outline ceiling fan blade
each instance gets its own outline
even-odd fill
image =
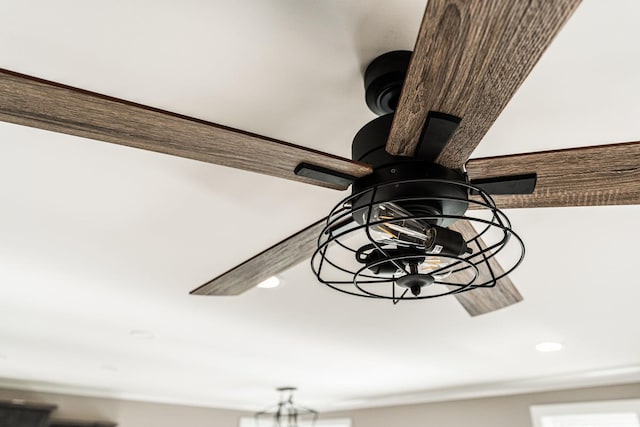
[[[346,189],[350,183],[348,177],[360,177],[371,173],[371,167],[365,164],[265,137],[106,96],[0,69],[0,120],[13,123],[187,158],[337,189]],[[306,165],[302,172],[309,172],[313,175],[298,173],[301,165]]]
[[[523,299],[521,295],[507,275],[497,281],[496,286],[489,288],[478,288],[465,292],[454,294],[463,307],[471,316],[475,316],[497,310],[519,302]],[[469,221],[465,220],[459,220],[449,227],[462,234],[467,241],[473,238],[477,233]],[[491,257],[488,261],[495,275],[500,276],[504,271],[495,257]],[[491,279],[491,274],[486,266],[479,265],[479,279],[481,283]],[[471,245],[476,244],[483,250],[487,247],[482,239],[478,239]],[[464,271],[460,273],[471,274],[473,273]],[[455,289],[455,286],[451,286],[450,289]]]
[[[318,237],[327,223],[325,218],[280,242],[232,269],[190,292],[194,295],[214,295],[218,296],[225,295],[238,295],[254,287],[264,280],[285,270],[311,257],[316,249]]]
[[[396,155],[414,156],[429,111],[447,114],[461,118],[460,126],[435,161],[445,167],[456,168],[462,167],[557,33],[579,4],[581,0],[501,0],[483,1],[429,0],[420,29],[386,148],[389,153]]]
[[[537,173],[537,182],[533,194],[503,195],[494,195],[493,198],[499,208],[519,208],[618,205],[640,204],[640,142],[625,143],[568,149],[469,160],[467,170],[471,180],[528,173]]]

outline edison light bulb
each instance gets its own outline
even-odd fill
[[[369,227],[372,238],[378,242],[413,247],[417,246],[430,247],[435,237],[434,229],[429,225],[419,220],[406,218],[411,216],[410,213],[393,203],[382,203],[374,206],[371,215],[371,222],[386,221]]]
[[[446,228],[429,224],[422,220],[410,218],[412,214],[396,204],[388,202],[374,205],[371,214],[370,222],[375,223],[368,228],[373,239],[380,243],[413,248],[419,248],[430,254],[438,254],[459,256],[467,252],[466,242],[460,233]]]
[[[444,257],[432,256],[428,256],[418,267],[418,272],[421,274],[431,274],[432,272],[437,271],[437,273],[432,275],[435,280],[442,280],[448,277],[451,273],[451,269],[443,269],[450,264],[451,264],[451,260]]]

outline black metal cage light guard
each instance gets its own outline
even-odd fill
[[[375,185],[353,194],[335,206],[328,217],[326,225],[318,239],[318,246],[311,261],[313,271],[320,282],[338,291],[357,296],[388,299],[396,303],[401,300],[431,298],[468,291],[473,289],[494,287],[497,281],[511,272],[523,261],[525,249],[521,238],[513,231],[506,215],[497,207],[491,196],[481,188],[460,180],[420,178]],[[467,251],[461,255],[457,254],[429,253],[412,248],[384,244],[372,236],[372,228],[384,224],[388,226],[409,220],[416,220],[425,223],[439,223],[448,226],[458,221],[468,221],[475,226],[473,235],[464,235]],[[388,204],[397,205],[425,206],[436,204],[461,202],[482,209],[490,215],[470,216],[466,210],[460,215],[445,215],[435,211],[427,212],[423,210],[416,214],[405,211],[405,215],[391,219],[374,219],[372,213],[377,206]],[[422,197],[412,197],[394,196],[393,188],[406,185],[422,185],[445,186],[456,191]],[[498,273],[489,261],[502,251],[512,259]],[[407,286],[402,276],[419,278],[420,286]],[[471,198],[451,196],[451,194],[474,194]],[[357,217],[361,218],[359,222],[353,220]],[[388,193],[393,196],[385,198]]]
[[[280,393],[279,401],[276,405],[255,414],[256,427],[298,427],[300,422],[305,422],[306,425],[314,426],[318,418],[318,412],[312,409],[300,406],[293,403],[293,394],[297,388],[291,387],[281,387],[276,390]]]

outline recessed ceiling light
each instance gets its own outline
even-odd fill
[[[535,347],[537,351],[542,352],[551,352],[558,351],[562,349],[562,344],[557,342],[542,342],[538,344]]]
[[[130,336],[137,339],[144,340],[151,340],[155,338],[155,336],[152,332],[145,330],[131,330],[130,332]]]
[[[272,276],[257,285],[258,287],[268,289],[277,287],[280,283],[280,281],[276,276]]]

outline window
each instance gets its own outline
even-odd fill
[[[612,401],[590,402],[570,404],[537,405],[531,407],[531,414],[534,427],[640,427],[640,400],[614,400]]]

